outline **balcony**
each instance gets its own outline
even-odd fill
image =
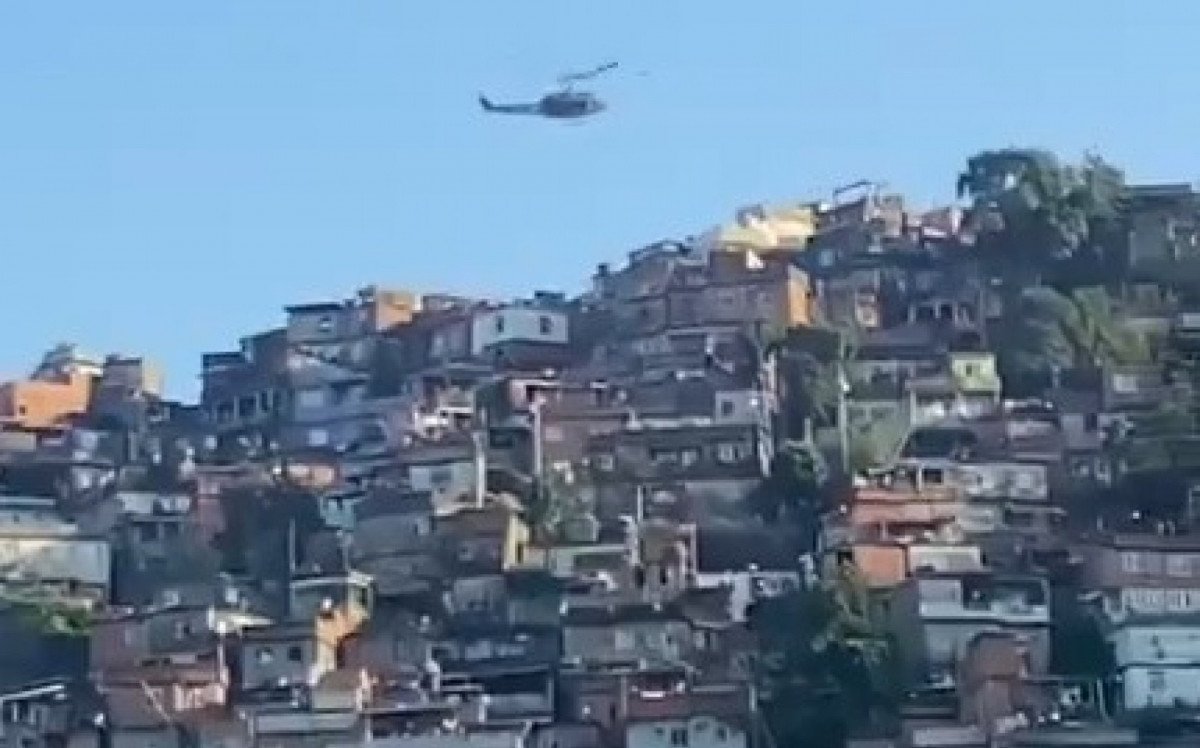
[[[294,710],[266,711],[252,715],[253,734],[262,736],[275,735],[306,735],[313,736],[321,734],[338,733],[348,736],[362,729],[360,716],[354,711],[337,711],[321,712]]]
[[[992,622],[1016,625],[1049,625],[1049,606],[1045,604],[1034,604],[1018,600],[994,600],[990,601],[968,603],[945,601],[922,601],[919,606],[920,617],[925,620],[944,620]]]
[[[294,421],[302,424],[325,423],[341,421],[378,418],[392,412],[399,412],[412,406],[411,401],[403,397],[381,398],[366,398],[348,397],[341,400],[307,407],[297,403],[294,409]]]

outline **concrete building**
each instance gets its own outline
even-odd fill
[[[1200,615],[1192,614],[1156,620],[1130,617],[1112,631],[1110,638],[1119,677],[1121,706],[1127,713],[1149,710],[1200,711]]]
[[[889,618],[900,645],[900,656],[907,681],[912,684],[953,682],[958,664],[971,641],[981,633],[991,631],[1009,632],[1024,641],[1028,650],[1031,673],[1044,673],[1049,666],[1050,650],[1050,595],[1047,581],[1036,576],[999,574],[989,571],[947,573],[920,572],[900,585],[888,602]]]

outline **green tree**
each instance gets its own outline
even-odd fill
[[[828,427],[836,422],[843,366],[854,357],[854,339],[852,331],[818,327],[793,329],[768,345],[767,352],[775,358],[779,382],[785,430],[789,436],[799,437],[805,434],[805,424]]]
[[[88,637],[92,632],[93,616],[90,611],[49,602],[7,601],[7,605],[15,609],[23,623],[31,630],[43,635],[61,635],[73,637]]]
[[[1052,262],[1084,255],[1097,259],[1116,249],[1124,182],[1123,172],[1098,157],[1088,155],[1080,165],[1063,164],[1054,154],[1041,149],[1010,148],[982,152],[970,158],[956,185],[959,196],[971,199],[969,219],[977,234],[979,245],[1009,274],[1023,283],[1039,280]]]
[[[1008,303],[996,340],[1002,370],[1008,382],[1036,375],[1043,375],[1054,369],[1091,368],[1102,366],[1147,363],[1152,357],[1143,337],[1124,327],[1114,315],[1112,297],[1101,287],[1078,288],[1066,294],[1045,286],[1024,289]]]
[[[1052,654],[1051,669],[1054,673],[1070,677],[1097,680],[1108,678],[1115,671],[1115,662],[1112,649],[1105,637],[1098,621],[1075,601],[1070,601],[1066,604],[1055,606],[1052,624],[1051,650]]]
[[[777,745],[843,746],[851,725],[866,723],[874,710],[891,705],[893,698],[889,691],[888,650],[872,625],[867,592],[851,569],[842,569],[824,586],[800,590],[792,594],[760,601],[752,610],[750,623],[760,643],[759,672],[764,698],[764,711]]]
[[[824,475],[820,462],[806,444],[790,441],[784,443],[773,457],[768,476],[749,497],[752,512],[769,523],[777,522],[784,513],[798,520],[815,520],[818,498]]]
[[[529,498],[525,505],[525,518],[532,530],[536,539],[546,541],[552,538],[557,531],[559,523],[568,516],[582,509],[582,502],[578,485],[570,480],[561,471],[551,470],[542,485],[534,480],[530,489]]]

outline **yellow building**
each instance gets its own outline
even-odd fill
[[[752,206],[738,210],[733,221],[714,230],[706,239],[716,248],[730,250],[749,250],[763,252],[778,250],[797,250],[805,248],[809,239],[817,232],[818,214],[816,206],[811,204],[798,204],[784,207]]]

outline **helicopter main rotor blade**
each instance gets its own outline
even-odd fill
[[[591,79],[618,67],[618,62],[614,61],[588,71],[567,74],[562,76],[558,79],[560,84],[566,84]]]

